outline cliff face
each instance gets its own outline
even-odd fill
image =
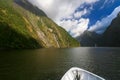
[[[117,17],[113,20],[111,24],[104,33],[103,36],[104,45],[102,44],[101,46],[107,46],[116,47],[120,47],[120,12]]]
[[[96,47],[94,46],[103,47],[120,47],[120,12],[117,17],[114,19],[110,25],[110,27],[109,25],[105,32],[101,35],[94,32],[85,31],[82,35],[77,38],[77,39],[81,44],[81,46],[88,47]]]
[[[87,31],[83,31],[85,32],[80,36],[76,38],[79,42],[80,42],[81,46],[86,47],[92,47],[99,46],[99,45],[101,42],[101,38],[102,36],[94,32],[92,32],[85,30]]]
[[[70,47],[74,47],[79,46],[79,43],[68,34],[64,29],[60,27],[56,24],[50,19],[47,16],[43,11],[32,5],[26,0],[0,0],[0,48],[38,48],[42,47],[47,48],[52,47],[61,48]]]

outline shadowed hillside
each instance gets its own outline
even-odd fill
[[[94,46],[103,47],[120,47],[120,12],[118,15],[112,22],[108,27],[105,32],[101,35],[94,32],[85,31],[82,35],[76,38],[78,41],[79,39],[79,41],[81,44],[81,46],[88,47],[96,47]]]
[[[63,29],[56,24],[50,19],[49,19],[43,11],[32,5],[26,0],[0,0],[0,35],[0,46],[1,50],[3,48],[42,48],[40,47],[47,48],[51,47],[60,48],[71,47],[75,47],[79,46],[79,43],[74,39]]]
[[[28,10],[34,14],[38,15],[39,16],[46,16],[47,18],[47,15],[41,10],[35,6],[34,6],[26,0],[14,0],[14,2],[22,7],[27,10]]]
[[[84,33],[80,36],[76,38],[81,44],[81,46],[86,47],[92,47],[99,46],[99,43],[100,45],[102,38],[101,40],[102,36],[103,35],[96,34],[98,33],[88,31],[84,31]]]
[[[116,18],[115,18],[107,29],[104,33],[103,35],[103,39],[104,43],[100,46],[107,46],[116,47],[120,47],[120,12]]]
[[[29,49],[27,48],[32,48],[41,47],[39,44],[34,38],[30,37],[26,37],[23,35],[15,31],[14,29],[10,28],[12,26],[10,26],[6,23],[3,22],[2,24],[0,21],[0,49],[2,49],[7,48],[5,49],[14,48],[19,49],[24,48]]]

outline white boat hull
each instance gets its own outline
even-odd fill
[[[72,68],[66,72],[64,76],[63,76],[61,80],[105,80],[105,79],[90,72],[82,69],[80,68],[74,67]]]

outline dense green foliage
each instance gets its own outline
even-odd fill
[[[19,49],[24,48],[28,49],[26,48],[33,48],[40,47],[40,46],[36,41],[35,39],[28,37],[23,36],[25,35],[20,34],[13,29],[11,29],[11,25],[10,27],[7,23],[2,22],[4,23],[0,23],[0,26],[2,26],[0,29],[1,33],[0,31],[0,46],[1,48],[5,48],[9,49],[10,48],[14,48]]]
[[[31,5],[29,2],[22,0],[0,0],[0,49],[7,48],[30,48],[51,47],[58,47],[56,48],[63,47],[74,47],[79,46],[79,43],[68,34],[65,30],[58,26],[43,13],[45,12],[43,12],[36,7]]]
[[[31,38],[30,33],[26,26],[26,24],[22,17],[12,6],[13,6],[12,4],[12,0],[7,0],[9,1],[3,0],[1,0],[0,3],[0,49],[8,48],[6,49],[13,48],[36,48],[40,47],[39,43],[32,37]]]

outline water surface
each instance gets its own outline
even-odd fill
[[[60,80],[66,71],[72,67],[79,67],[85,69],[98,75],[106,79],[107,80],[120,80],[120,48],[71,48],[67,49],[47,49],[29,50],[18,50],[0,51],[0,80]]]

